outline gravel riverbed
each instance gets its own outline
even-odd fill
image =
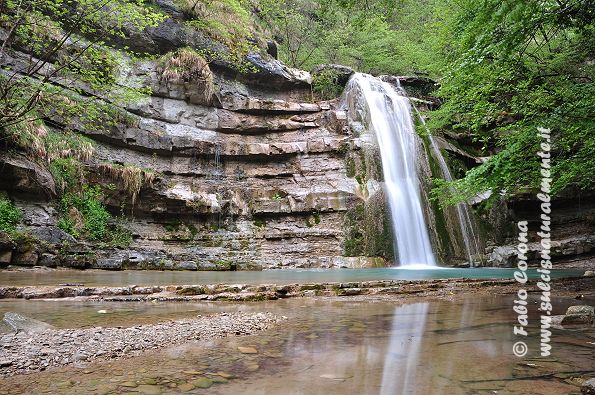
[[[124,328],[110,327],[100,327],[80,329],[49,329],[42,332],[28,333],[14,333],[3,335],[0,339],[0,376],[6,376],[44,370],[49,368],[73,365],[83,366],[87,363],[96,360],[117,359],[136,355],[146,350],[153,350],[186,342],[252,334],[269,328],[286,319],[269,313],[222,313],[208,316],[197,316],[193,318]]]

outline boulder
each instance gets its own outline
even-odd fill
[[[53,177],[48,170],[33,162],[21,155],[6,153],[0,153],[0,166],[2,170],[0,173],[0,189],[5,190],[27,193],[48,198],[53,198],[56,194],[56,189]]]
[[[300,87],[304,88],[309,87],[312,83],[312,78],[310,73],[305,71],[291,68],[285,65],[281,62],[275,59],[268,59],[257,53],[249,53],[246,58],[258,71],[242,78],[257,85],[264,85],[277,90],[293,87]]]
[[[315,76],[327,71],[334,73],[337,77],[337,83],[342,86],[345,86],[350,78],[355,72],[353,69],[347,66],[335,64],[322,64],[316,66],[312,71],[312,75]]]
[[[592,324],[595,317],[595,309],[593,306],[585,305],[577,305],[575,306],[570,306],[567,310],[566,314],[562,320],[561,324]]]
[[[49,330],[56,329],[51,325],[46,323],[29,317],[24,316],[18,313],[10,312],[6,312],[4,315],[3,322],[9,326],[13,331],[18,332],[30,333],[43,332]]]
[[[35,237],[40,240],[46,241],[51,244],[59,244],[63,242],[74,243],[77,241],[73,236],[56,227],[34,227],[30,229],[30,233]]]

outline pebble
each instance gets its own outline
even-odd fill
[[[151,395],[159,395],[163,392],[162,391],[160,387],[156,385],[141,385],[137,387],[137,391],[141,392],[142,394]]]
[[[195,387],[195,385],[191,383],[184,383],[179,385],[178,384],[177,388],[179,391],[186,392],[193,390]]]
[[[205,377],[201,377],[194,381],[193,382],[194,386],[198,388],[209,388],[212,386],[213,382],[211,379]]]
[[[218,372],[217,371],[217,376],[218,375],[224,378],[229,379],[233,378],[234,376],[231,374],[224,372],[220,372],[222,371]]]
[[[256,354],[259,352],[253,347],[241,347],[241,346],[237,348],[241,353],[246,354]]]
[[[264,330],[282,321],[282,318],[269,313],[225,313],[198,317],[191,319],[164,322],[155,324],[140,325],[133,328],[94,328],[49,330],[38,333],[33,337],[24,333],[1,335],[0,342],[3,346],[0,350],[0,377],[74,364],[80,361],[90,362],[94,360],[113,360],[128,356],[133,356],[145,350],[152,350],[185,343],[189,341],[219,338],[226,336],[248,335]],[[258,350],[253,347],[238,347],[239,352],[245,354],[257,354]],[[197,375],[203,373],[196,371],[188,371],[187,374]],[[117,378],[113,377],[109,381],[116,382]],[[54,346],[48,348],[48,344]]]

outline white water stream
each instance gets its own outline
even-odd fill
[[[420,265],[436,266],[436,264],[423,212],[420,194],[420,187],[416,169],[416,157],[415,132],[408,98],[401,95],[392,85],[370,75],[358,73],[351,78],[346,90],[346,96],[355,95],[354,99],[358,101],[358,108],[363,109],[366,126],[374,131],[380,148],[385,186],[390,208],[395,238],[394,244],[401,266]]]
[[[456,212],[467,257],[469,264],[471,267],[475,266],[475,262],[480,253],[480,242],[474,230],[473,222],[472,222],[469,205],[465,203],[460,203],[455,206]],[[438,163],[443,177],[447,181],[453,181],[452,175],[444,157],[437,144],[432,134],[426,124],[424,119],[414,106],[414,108],[420,120],[427,132],[430,142],[431,148]]]

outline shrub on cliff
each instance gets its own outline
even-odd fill
[[[343,86],[339,82],[339,74],[336,70],[328,69],[312,75],[313,80],[312,83],[313,89],[316,99],[323,100],[328,100],[339,97],[343,91]]]
[[[224,44],[230,49],[235,61],[240,61],[248,52],[255,52],[266,47],[266,41],[262,38],[257,26],[251,15],[252,2],[247,0],[176,0],[188,19],[186,24],[204,32],[212,38]]]
[[[80,192],[69,192],[65,194],[61,201],[61,217],[58,225],[61,229],[75,237],[83,237],[94,241],[101,240],[105,240],[109,232],[108,222],[112,217],[101,202],[102,193],[100,188],[97,186],[92,187],[84,186]]]
[[[10,233],[14,232],[16,230],[16,226],[20,220],[22,216],[21,212],[4,194],[0,194],[0,231]]]

